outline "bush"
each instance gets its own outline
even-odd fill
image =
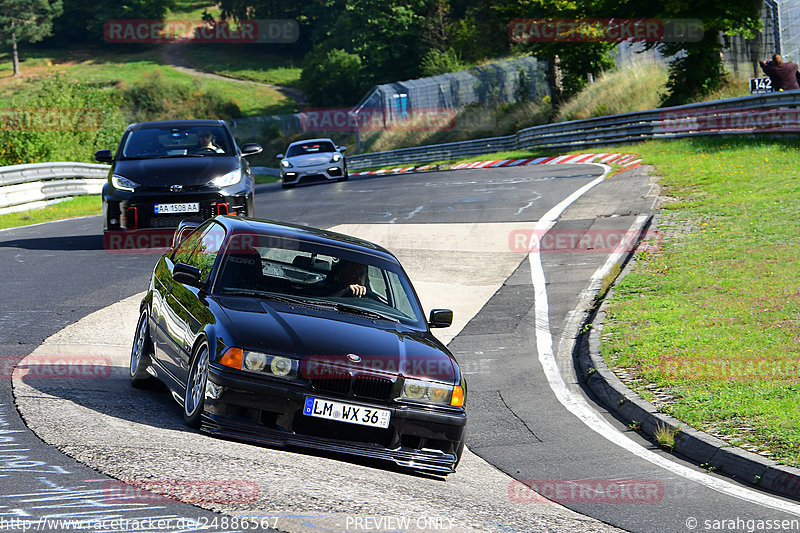
[[[241,111],[235,101],[225,96],[219,91],[204,88],[200,80],[195,79],[191,85],[166,79],[159,71],[144,74],[142,79],[123,86],[121,91],[129,114],[135,122],[172,119],[209,118],[224,119],[241,117]]]
[[[334,49],[327,51],[317,48],[307,56],[301,76],[301,86],[313,105],[322,106],[348,106],[356,104],[368,87],[363,86],[361,80],[362,65],[360,56],[340,49]]]
[[[32,87],[19,93],[4,103],[5,111],[3,126],[0,130],[0,164],[4,165],[30,163],[46,161],[93,161],[93,153],[98,149],[115,147],[127,122],[120,109],[123,98],[112,88],[68,81],[61,77],[52,77],[39,82],[31,82]]]
[[[457,52],[452,48],[448,48],[444,50],[432,49],[423,57],[420,65],[421,75],[427,77],[463,70],[464,67]]]

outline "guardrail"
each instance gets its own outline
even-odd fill
[[[587,148],[665,138],[675,138],[706,135],[720,135],[800,133],[800,90],[727,99],[709,102],[531,127],[512,135],[371,153],[351,155],[347,159],[349,167],[354,170],[399,164],[411,164],[453,159],[498,152],[539,148],[552,150]],[[100,193],[109,169],[108,165],[68,162],[58,162],[0,167],[0,214],[38,207],[65,197]]]
[[[695,104],[531,127],[512,135],[354,155],[347,157],[348,165],[353,170],[399,164],[425,163],[504,151],[534,149],[574,149],[640,142],[646,140],[707,135],[720,135],[800,133],[800,90],[742,97]]]
[[[50,204],[69,197],[100,194],[108,174],[110,165],[68,162],[48,162],[0,167],[0,214],[25,210]]]

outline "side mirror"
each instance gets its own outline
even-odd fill
[[[242,155],[247,156],[254,155],[262,152],[262,148],[259,144],[255,143],[247,143],[242,146]]]
[[[347,147],[345,146],[340,146],[342,147],[338,147],[339,152],[343,153],[347,151]]]
[[[113,155],[111,150],[100,150],[96,151],[94,155],[95,159],[99,162],[109,163],[113,161]]]
[[[448,327],[452,325],[453,315],[452,310],[446,309],[432,309],[430,312],[429,326],[432,328],[444,328]]]
[[[284,158],[284,154],[281,153],[276,155],[276,159],[279,159],[280,160]]]
[[[199,286],[200,284],[201,272],[199,268],[182,263],[175,263],[172,276],[175,281],[184,284],[192,286]]]

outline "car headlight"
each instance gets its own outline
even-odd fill
[[[299,366],[297,360],[281,356],[267,354],[259,352],[244,351],[244,363],[242,369],[266,374],[289,379],[296,379]]]
[[[246,352],[243,365],[244,369],[255,372],[259,372],[263,370],[266,366],[267,360],[267,355],[259,352]]]
[[[240,182],[242,178],[242,173],[240,169],[235,170],[227,173],[212,180],[210,184],[216,187],[220,188],[236,184]]]
[[[287,160],[287,159],[283,159],[280,164],[285,168],[290,168],[294,166]]]
[[[284,357],[273,357],[270,363],[270,369],[272,374],[281,377],[285,377],[289,375],[294,369],[294,363],[291,359]]]
[[[286,379],[298,379],[299,361],[288,357],[268,354],[261,352],[243,350],[240,348],[232,347],[227,349],[219,361],[220,364],[239,370],[269,375]]]
[[[112,184],[115,189],[126,191],[133,192],[135,188],[139,186],[139,184],[129,179],[117,174],[112,174]]]
[[[463,406],[464,401],[462,387],[424,380],[412,379],[405,379],[400,398],[439,405]]]
[[[337,154],[334,154],[330,162],[332,163],[336,163],[340,161],[342,158],[342,156],[340,154],[336,153]]]

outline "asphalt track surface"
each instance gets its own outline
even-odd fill
[[[557,482],[629,480],[643,487],[659,487],[655,497],[630,503],[603,503],[586,496],[558,498],[565,507],[630,531],[682,531],[715,529],[733,531],[749,529],[748,520],[798,519],[793,515],[720,493],[634,455],[589,429],[556,399],[537,359],[536,330],[530,261],[521,253],[518,265],[450,344],[468,374],[470,414],[468,448],[514,479]],[[258,186],[256,208],[258,216],[318,227],[401,224],[517,224],[526,228],[572,192],[603,173],[595,164],[448,172],[353,179],[347,183],[302,187],[284,191],[276,184]],[[149,254],[110,254],[102,250],[99,216],[82,219],[0,232],[0,260],[5,268],[0,285],[6,306],[0,312],[0,354],[7,362],[31,353],[48,337],[89,314],[145,289],[156,256]],[[120,505],[120,499],[107,496],[116,487],[111,480],[46,446],[24,426],[13,407],[9,378],[4,374],[0,386],[0,469],[0,518],[93,512],[108,516],[196,517],[198,523],[217,516],[192,506],[168,503]],[[640,168],[601,182],[565,211],[551,232],[567,235],[624,231],[640,214],[649,214],[653,204],[649,181]],[[608,256],[604,251],[557,249],[540,257],[547,282],[550,326],[556,346],[570,315],[590,277]],[[573,530],[577,524],[594,531],[602,526],[557,514],[525,526],[512,519],[502,531]],[[512,483],[504,497],[525,517],[542,505]],[[575,375],[570,375],[570,354],[557,353],[565,382],[581,394]],[[620,431],[618,439],[630,439],[659,455],[658,449],[606,416]],[[376,466],[343,462],[345,468],[369,469],[368,476],[379,478],[384,472]],[[673,457],[675,461],[713,479],[718,477]],[[164,415],[171,430],[178,408]],[[462,464],[460,471],[485,472]],[[58,413],[43,412],[57,424]],[[416,479],[406,474],[392,472],[388,475]],[[136,463],[138,457],[116,459]],[[381,493],[370,496],[379,502]]]

